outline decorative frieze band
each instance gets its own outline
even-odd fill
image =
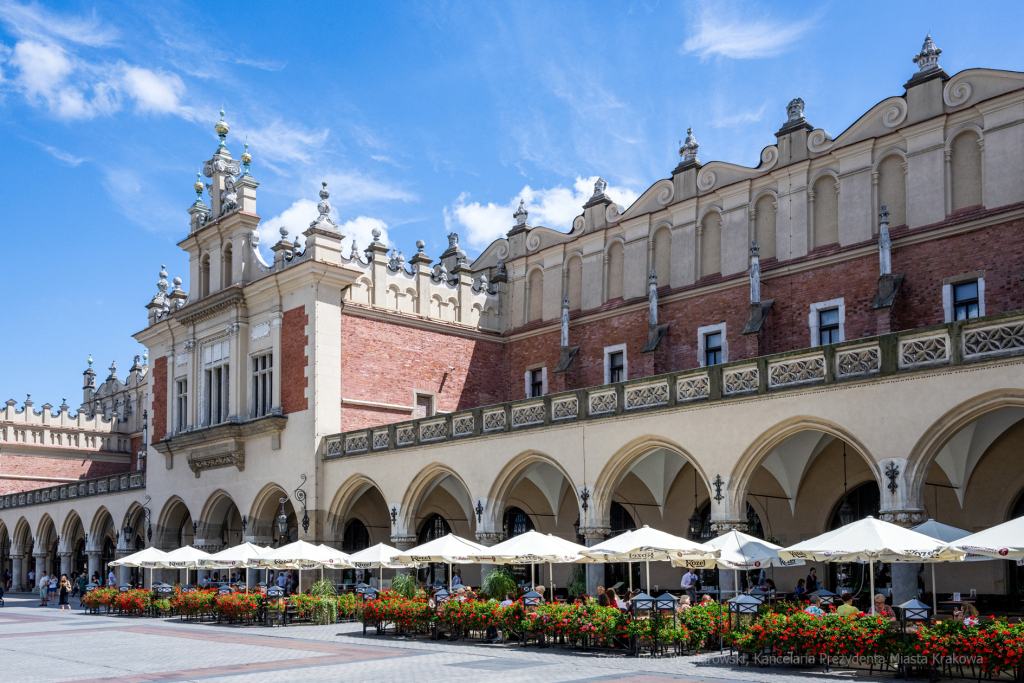
[[[835,375],[839,379],[876,374],[880,371],[881,350],[878,345],[873,346],[837,351],[835,361],[836,366]]]
[[[1008,354],[1024,348],[1024,322],[1017,320],[1011,322],[971,329],[964,329],[963,334],[963,358],[972,359]]]
[[[919,367],[945,364],[949,362],[950,354],[949,336],[944,332],[932,335],[899,340],[898,360],[900,369],[909,369]]]
[[[780,388],[801,385],[825,380],[825,360],[824,355],[810,357],[787,359],[768,364],[769,388]]]
[[[757,366],[749,366],[726,370],[723,373],[723,378],[724,394],[731,395],[757,391],[759,386],[759,372]]]
[[[544,404],[541,402],[522,405],[512,406],[512,424],[513,428],[542,424],[544,421]]]
[[[0,509],[47,503],[76,498],[145,488],[146,484],[145,471],[129,473],[59,485],[23,492],[13,493],[0,497]]]
[[[565,398],[553,399],[551,405],[552,421],[575,419],[578,417],[578,400],[576,396],[570,396]]]
[[[617,395],[615,390],[591,392],[588,397],[590,415],[599,415],[612,413],[616,410],[617,402]]]
[[[624,396],[625,410],[631,410],[656,406],[667,405],[669,396],[669,388],[667,380],[657,383],[638,385],[628,385],[625,389]]]
[[[676,400],[678,403],[708,398],[710,395],[710,377],[706,374],[701,374],[697,375],[686,375],[677,377],[676,384],[677,392]]]

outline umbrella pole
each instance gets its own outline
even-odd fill
[[[932,561],[931,566],[932,582],[933,604],[933,614],[937,614],[937,588],[935,574],[935,563]]]
[[[629,587],[631,593],[633,588],[632,582],[632,579],[631,562],[627,562],[629,579]]]
[[[446,563],[447,568],[448,580],[448,590],[450,594],[452,591],[452,566],[450,563]]]
[[[383,590],[383,564],[381,564],[379,568],[379,590]]]
[[[650,595],[652,590],[650,582],[650,565],[649,560],[645,562],[646,566],[646,575],[647,587],[645,587]]]
[[[734,569],[734,585],[735,591],[737,595],[741,592],[740,588],[739,579],[739,573],[737,569]]]
[[[549,601],[552,602],[554,601],[553,574],[553,570],[551,562],[549,562],[549,582],[550,590]]]
[[[874,615],[875,613],[874,602],[875,588],[874,583],[873,564],[873,560],[869,560],[870,584],[870,588],[871,614]]]
[[[535,563],[531,563],[531,591],[535,590],[536,585],[535,578]]]

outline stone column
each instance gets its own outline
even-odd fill
[[[892,580],[892,604],[897,605],[919,597],[919,590],[917,577],[920,566],[918,563],[893,563],[889,566]],[[881,520],[906,528],[918,525],[926,521],[926,515],[923,510],[890,510],[880,513]]]
[[[587,594],[596,598],[598,585],[602,584],[604,580],[604,564],[588,564],[585,565],[586,569],[586,576]],[[601,541],[605,540],[610,533],[610,527],[604,526],[593,526],[589,527],[581,527],[580,531],[585,539],[587,547],[592,547],[598,545]]]
[[[477,531],[475,535],[476,541],[480,544],[486,547],[490,547],[502,541],[504,537],[503,533],[499,531]],[[481,578],[481,586],[485,578],[497,568],[497,565],[480,564]]]
[[[43,573],[46,569],[48,554],[44,552],[42,553],[34,553],[35,563],[35,579],[36,585],[30,587],[30,589],[34,589],[38,588],[38,583]]]
[[[100,570],[101,551],[87,551],[87,556],[88,560],[87,564],[88,568],[88,578],[91,582],[93,574],[98,574]],[[104,577],[100,577],[102,582],[104,581]]]
[[[396,534],[391,536],[391,540],[395,548],[401,551],[409,550],[417,545],[417,537],[414,535],[400,535]],[[409,568],[402,568],[400,569],[396,569],[396,574],[405,574],[415,572],[415,569]]]
[[[60,564],[60,570],[63,575],[67,575],[69,579],[73,570],[73,563],[74,553],[69,551],[63,551],[59,553],[61,559]]]
[[[25,554],[15,554],[11,556],[12,562],[12,591],[23,591],[25,588],[23,584],[25,574],[23,573]]]

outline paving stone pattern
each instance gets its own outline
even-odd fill
[[[631,658],[603,653],[585,653],[561,649],[494,645],[363,635],[361,625],[348,623],[328,626],[246,627],[163,619],[127,618],[35,607],[31,600],[8,596],[7,606],[0,611],[0,659],[4,673],[16,672],[17,683],[164,683],[199,680],[230,683],[301,682],[305,683],[379,681],[552,683],[602,681],[617,683],[660,683],[670,681],[747,681],[773,683],[853,677],[850,672],[828,675],[810,670],[752,668],[717,662],[709,655],[663,659]]]

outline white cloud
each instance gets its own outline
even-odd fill
[[[561,186],[535,190],[527,185],[505,205],[470,203],[468,193],[462,193],[450,208],[445,208],[446,229],[451,230],[461,225],[466,231],[466,240],[472,247],[483,248],[494,240],[503,237],[514,224],[512,216],[522,198],[528,210],[530,224],[566,231],[570,230],[573,219],[582,212],[582,206],[592,197],[597,175],[587,178],[577,177],[571,189]],[[618,204],[628,208],[640,195],[631,189],[609,186],[605,192]]]
[[[696,23],[696,31],[683,43],[682,52],[698,54],[702,59],[717,55],[737,59],[745,59],[774,56],[783,53],[816,24],[816,18],[794,21],[768,19],[726,18],[720,7],[703,11]]]
[[[727,115],[717,116],[713,118],[712,126],[715,128],[721,128],[734,126],[738,124],[757,122],[761,121],[768,105],[767,101],[757,111],[742,111]]]
[[[13,2],[5,2],[0,5],[0,20],[9,27],[12,33],[24,38],[35,39],[43,39],[47,37],[57,37],[71,42],[93,47],[109,45],[118,35],[113,28],[102,25],[94,10],[91,18],[70,18],[51,13],[34,2],[23,6]]]
[[[55,45],[30,40],[16,43],[11,62],[20,72],[19,80],[29,97],[40,96],[49,98],[62,86],[66,78],[76,69],[64,48]]]
[[[268,247],[280,240],[280,228],[285,227],[289,230],[288,240],[293,241],[298,234],[301,244],[305,241],[301,235],[318,216],[317,203],[305,198],[295,202],[280,214],[269,219],[262,220],[260,228],[261,246]],[[339,225],[340,232],[345,236],[343,243],[343,254],[347,256],[351,247],[351,240],[355,239],[357,246],[361,249],[366,247],[372,240],[372,232],[374,228],[381,229],[381,241],[390,246],[391,242],[387,232],[387,224],[380,219],[364,216],[359,216]],[[338,217],[332,216],[336,222]]]
[[[287,125],[278,119],[263,127],[247,129],[243,132],[248,136],[254,157],[257,152],[270,161],[291,162],[308,162],[312,151],[321,148],[329,135],[329,130],[307,131],[294,124]]]
[[[73,167],[77,167],[86,160],[54,147],[40,143],[36,143],[43,149],[57,159]]]
[[[182,80],[178,75],[162,71],[156,72],[143,68],[129,65],[124,68],[124,85],[126,92],[136,101],[136,109],[140,112],[179,114],[184,114],[186,118],[191,118],[191,112],[185,112],[179,101],[186,89]]]

